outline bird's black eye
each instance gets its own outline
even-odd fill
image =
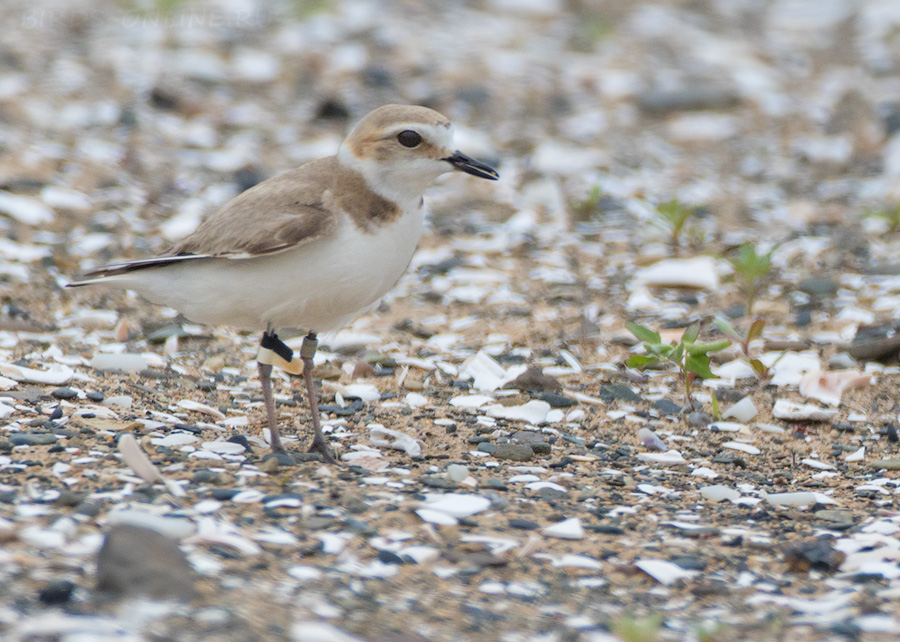
[[[418,133],[412,130],[404,130],[397,135],[397,138],[400,143],[406,147],[413,148],[419,145],[422,140],[422,136]]]

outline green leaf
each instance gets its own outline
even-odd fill
[[[762,318],[757,318],[751,325],[748,330],[747,337],[747,342],[748,344],[752,341],[760,336],[765,326],[765,322]]]
[[[647,352],[654,355],[668,357],[672,350],[672,346],[666,344],[658,343],[652,344],[648,343],[643,345]]]
[[[686,345],[687,352],[692,355],[706,354],[720,351],[730,346],[731,342],[725,338],[714,342],[698,343]]]
[[[768,372],[768,368],[758,359],[750,359],[749,364],[758,377],[763,378],[767,376]]]
[[[741,340],[741,337],[735,328],[724,318],[718,315],[714,320],[715,325],[717,326],[722,333],[730,336],[739,341]]]
[[[694,212],[696,208],[690,207],[685,205],[676,199],[657,204],[656,210],[660,215],[676,232],[680,231],[687,220]]]
[[[670,360],[680,366],[682,361],[685,347],[683,343],[679,343],[671,349],[669,354],[667,355]]]
[[[703,379],[709,379],[718,378],[711,371],[709,367],[710,360],[708,356],[704,354],[705,355],[689,355],[685,361],[685,370],[694,374]]]
[[[649,343],[657,344],[661,343],[661,338],[659,334],[638,324],[631,322],[626,322],[626,328],[640,340]]]
[[[640,370],[659,364],[659,359],[653,356],[641,355],[633,355],[625,362],[626,366]]]
[[[693,324],[686,329],[682,336],[682,342],[686,344],[695,342],[699,334],[700,328],[699,324]]]

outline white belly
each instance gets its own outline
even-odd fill
[[[246,329],[256,329],[293,327],[316,332],[324,332],[342,323],[350,316],[377,301],[393,287],[408,265],[422,232],[424,211],[419,207],[413,212],[405,214],[392,223],[369,234],[361,232],[344,215],[336,234],[329,238],[266,257],[247,259],[201,259],[131,273],[114,279],[116,284],[136,291],[151,300],[178,310],[193,321],[213,325],[223,324]]]

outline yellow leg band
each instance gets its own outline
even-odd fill
[[[257,361],[260,363],[273,366],[294,375],[299,375],[303,373],[303,364],[301,360],[293,357],[291,361],[287,361],[271,349],[260,347],[257,356]]]

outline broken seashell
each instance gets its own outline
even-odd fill
[[[823,409],[813,405],[807,404],[800,404],[782,399],[777,400],[772,412],[776,418],[795,421],[817,421],[830,422],[838,412],[837,410]]]
[[[836,406],[840,404],[842,394],[846,391],[871,384],[874,378],[871,373],[862,374],[858,369],[826,372],[819,370],[807,372],[799,382],[799,392],[805,397],[812,398],[827,404]]]

